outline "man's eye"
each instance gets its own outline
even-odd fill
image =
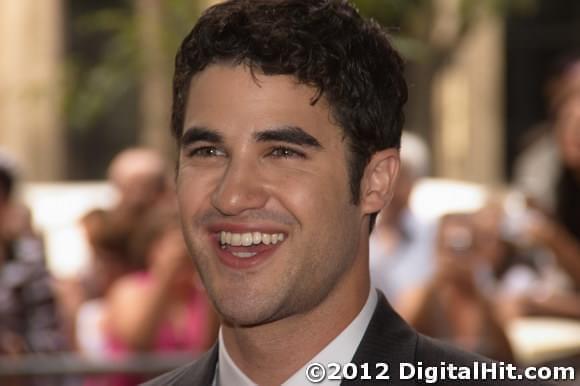
[[[306,158],[305,154],[299,151],[290,148],[284,147],[276,147],[271,151],[270,156],[272,156],[278,158],[296,158],[294,157],[302,158]]]
[[[223,156],[225,155],[224,151],[213,146],[202,146],[204,147],[195,148],[189,151],[188,152],[188,156],[191,157],[218,157]]]

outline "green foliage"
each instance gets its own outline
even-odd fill
[[[116,105],[136,83],[136,48],[137,42],[136,31],[132,13],[121,8],[103,10],[81,17],[73,22],[73,32],[80,34],[76,37],[81,41],[85,41],[94,46],[85,48],[89,52],[79,52],[68,58],[66,78],[67,86],[66,111],[70,127],[79,130],[86,128],[108,110],[108,107]]]
[[[201,12],[201,6],[198,1],[192,0],[164,0],[167,5],[167,11],[165,15],[164,31],[166,35],[165,40],[166,46],[169,53],[169,58],[173,58],[173,56],[177,50],[180,43],[193,26],[198,17]]]
[[[435,0],[352,0],[362,13],[366,15],[374,18],[382,24],[388,26],[400,26],[405,33],[405,28],[417,18],[422,18],[427,24],[430,20],[425,19],[433,16],[433,11]],[[456,0],[459,4],[462,16],[469,19],[478,8],[482,6],[487,8],[502,15],[512,12],[529,12],[534,10],[539,0]]]
[[[431,56],[436,48],[431,45],[429,40],[432,26],[435,18],[437,0],[352,0],[363,14],[373,18],[386,27],[389,32],[394,36],[394,44],[402,52],[405,57],[420,61],[425,60]],[[459,38],[468,30],[476,16],[482,9],[502,15],[512,13],[533,12],[539,0],[450,0],[451,2],[456,1],[459,8]]]
[[[407,16],[413,13],[418,12],[428,3],[428,1],[422,0],[353,0],[355,4],[363,14],[374,18],[383,25],[388,26],[398,26],[402,25]]]
[[[74,38],[96,45],[73,54],[68,57],[66,68],[66,85],[65,110],[69,127],[76,130],[84,131],[117,106],[138,86],[142,64],[142,58],[139,42],[137,19],[132,7],[115,6],[98,10],[81,16],[72,21],[72,32],[79,35]],[[192,26],[199,13],[198,2],[190,0],[163,0],[162,3],[165,7],[163,16],[162,56],[167,59],[167,68],[171,68],[172,56],[181,40]]]
[[[67,65],[66,80],[67,78],[66,111],[70,127],[80,130],[87,128],[127,97],[128,93],[137,87],[141,68],[141,59],[136,16],[128,2],[123,6],[109,6],[83,16],[73,21],[73,33],[79,34],[79,38],[95,44],[94,53],[71,56]],[[428,38],[433,19],[434,0],[353,0],[362,13],[375,19],[383,25],[395,36],[395,44],[406,57],[416,59],[429,58],[432,48]],[[174,53],[183,37],[189,31],[200,11],[199,2],[194,0],[160,0],[164,7],[163,22],[163,50],[162,57],[167,58],[167,69],[171,68]],[[538,0],[458,0],[461,8],[461,27],[464,32],[469,26],[477,9],[482,5],[500,13],[531,11]]]

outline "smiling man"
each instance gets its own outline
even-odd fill
[[[179,146],[177,190],[185,240],[222,322],[218,344],[196,362],[151,381],[148,385],[169,386],[204,385],[234,386],[255,385],[306,385],[313,381],[344,383],[401,383],[401,363],[411,366],[445,361],[471,365],[475,358],[419,336],[398,317],[380,293],[370,287],[368,260],[369,233],[377,213],[390,201],[399,165],[399,146],[407,91],[401,59],[378,24],[363,19],[350,4],[341,0],[232,0],[207,9],[182,45],[176,59],[172,127]]]

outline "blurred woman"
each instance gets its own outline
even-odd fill
[[[182,237],[177,214],[172,211],[163,213],[151,213],[136,230],[132,242],[133,255],[144,257],[146,269],[123,277],[116,282],[107,297],[106,326],[109,349],[115,357],[140,352],[186,352],[195,355],[207,350],[214,342],[217,330],[217,324]],[[139,384],[139,380],[133,377],[121,377],[114,386]]]
[[[468,351],[476,352],[497,360],[512,361],[513,355],[509,342],[493,307],[487,296],[489,285],[493,283],[494,269],[493,263],[487,259],[487,249],[499,246],[493,239],[489,239],[475,226],[473,214],[450,214],[444,216],[441,220],[437,238],[436,257],[436,273],[429,283],[407,296],[401,313],[418,331],[430,336],[446,340]]]
[[[75,339],[79,352],[87,357],[102,358],[108,356],[103,321],[106,302],[105,299],[116,280],[129,273],[142,268],[143,264],[133,259],[129,251],[129,246],[133,225],[132,220],[117,211],[111,211],[100,209],[95,209],[86,214],[81,220],[91,252],[91,260],[89,273],[83,277],[78,295],[81,303],[76,313],[75,330]]]
[[[532,203],[546,215],[537,214],[526,230],[527,236],[534,245],[548,250],[554,257],[557,264],[566,272],[576,290],[580,289],[580,53],[573,53],[557,63],[555,74],[549,85],[549,106],[552,116],[550,124],[555,157],[548,164],[549,168],[536,165],[533,161],[541,160],[541,153],[534,152],[528,157],[530,166],[527,173],[528,184],[520,184],[519,188],[526,194]],[[531,189],[532,184],[538,187]],[[554,171],[546,173],[548,169]]]

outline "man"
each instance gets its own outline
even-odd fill
[[[208,9],[182,44],[176,60],[172,125],[180,150],[177,174],[177,191],[186,242],[222,322],[218,344],[195,363],[165,375],[146,385],[305,385],[321,371],[308,365],[317,361],[336,374],[329,363],[353,364],[359,374],[350,384],[368,384],[370,379],[399,384],[399,363],[472,363],[474,358],[417,335],[390,307],[383,296],[370,287],[368,260],[369,234],[377,212],[390,201],[399,163],[398,150],[403,122],[402,107],[407,97],[402,62],[377,24],[363,20],[350,5],[341,0],[232,0]],[[367,362],[368,379],[361,378]]]

